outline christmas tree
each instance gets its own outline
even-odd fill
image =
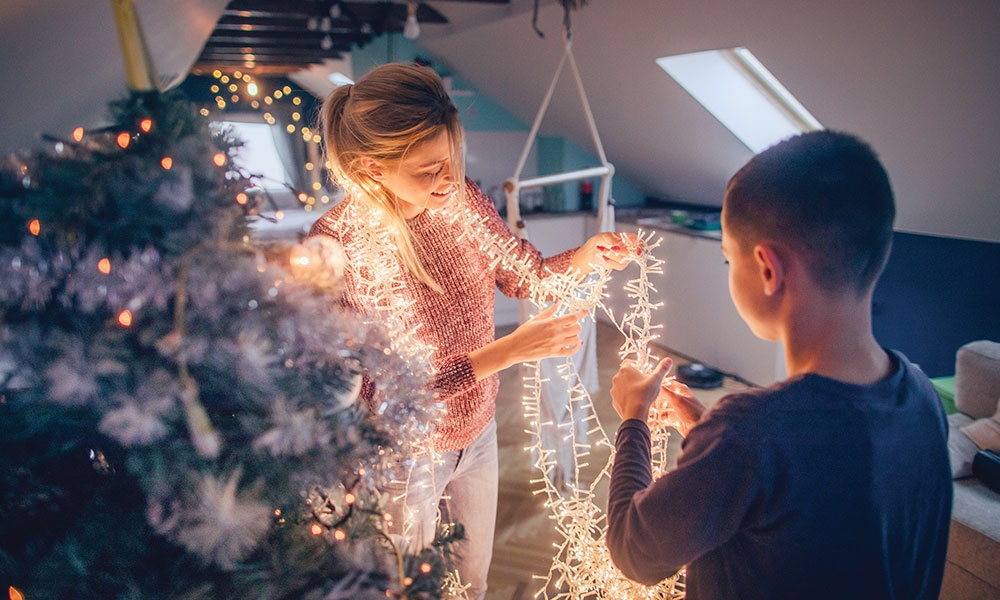
[[[46,149],[5,157],[0,169],[0,381],[0,583],[26,598],[334,598],[437,597],[446,573],[447,539],[413,556],[399,555],[387,530],[381,486],[418,439],[423,439],[437,408],[417,365],[391,351],[388,335],[336,304],[342,255],[332,240],[311,238],[296,246],[256,246],[246,224],[259,208],[246,172],[232,159],[239,142],[224,132],[214,134],[197,108],[173,93],[135,92],[111,106],[111,127],[98,131],[76,130],[67,140],[52,139]],[[377,374],[376,411],[355,402],[364,369]]]

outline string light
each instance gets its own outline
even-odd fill
[[[147,117],[142,119],[139,124],[141,131],[147,133],[151,131],[153,123],[152,119]]]
[[[40,233],[40,221],[37,219],[32,219],[28,224],[28,229],[31,234],[37,237]]]
[[[171,170],[173,163],[173,159],[168,156],[162,159],[160,164],[164,170]]]
[[[84,127],[76,127],[72,132],[72,139],[77,142],[81,142],[83,138],[84,134]]]
[[[109,274],[111,270],[111,263],[109,259],[105,257],[98,261],[97,267],[100,272],[104,274]]]
[[[531,482],[539,487],[562,541],[556,545],[556,552],[537,597],[553,600],[567,600],[579,598],[680,598],[684,597],[683,572],[648,588],[625,578],[611,562],[605,539],[608,520],[596,500],[598,488],[609,480],[615,449],[598,418],[591,399],[570,358],[558,370],[567,385],[569,412],[585,430],[586,440],[576,440],[575,423],[543,422],[539,405],[543,380],[537,362],[528,365],[524,379],[525,393],[522,401],[534,443],[526,449],[536,457],[535,466],[541,476]],[[487,225],[488,217],[479,216],[472,208],[453,202],[442,212],[464,230],[459,239],[474,239],[489,258],[490,269],[500,268],[518,274],[536,308],[558,298],[561,315],[584,308],[593,315],[598,308],[604,311],[625,339],[618,353],[622,360],[631,360],[648,369],[656,358],[649,353],[650,344],[658,337],[658,326],[652,324],[652,313],[660,305],[650,303],[650,274],[661,273],[663,263],[652,252],[661,242],[651,233],[639,232],[634,239],[626,237],[621,240],[639,273],[621,288],[631,300],[628,313],[618,319],[605,304],[607,284],[612,271],[603,265],[593,265],[593,274],[585,278],[581,273],[547,273],[540,277],[532,264],[515,252],[519,241],[493,234]],[[365,273],[355,273],[359,296],[368,305],[383,307],[379,315],[391,336],[393,350],[430,370],[430,359],[435,349],[421,342],[405,320],[411,301],[404,299],[398,260],[393,259],[394,237],[376,207],[352,202],[339,218],[373,224],[360,232],[347,248],[355,263],[367,265]],[[670,431],[665,426],[652,428],[654,473],[663,473],[666,467],[666,444]],[[572,445],[572,464],[556,464],[556,448],[545,446],[547,440],[567,439]],[[443,590],[453,597],[464,597],[465,587],[456,572],[447,574]],[[350,182],[343,187],[353,198],[366,192]],[[569,471],[568,482],[553,481],[558,470]],[[434,459],[433,439],[429,439],[428,451]],[[586,476],[597,470],[588,484]],[[546,435],[552,427],[557,435]]]
[[[116,140],[118,145],[123,149],[127,148],[131,141],[131,134],[127,132],[122,132],[118,134]]]
[[[214,164],[219,167],[225,166],[227,158],[225,153],[219,152],[214,154],[212,159]]]
[[[130,327],[133,321],[133,317],[132,312],[126,309],[120,312],[117,318],[117,322],[124,327]]]

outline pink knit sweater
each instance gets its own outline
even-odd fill
[[[401,266],[404,299],[412,301],[411,324],[421,323],[417,333],[421,340],[436,349],[432,359],[437,372],[433,385],[446,410],[436,429],[435,449],[442,452],[467,448],[495,417],[495,402],[500,378],[496,374],[476,382],[468,353],[494,340],[494,285],[508,296],[525,297],[529,290],[519,287],[520,277],[497,267],[491,271],[489,257],[479,249],[477,241],[468,238],[458,241],[463,232],[461,225],[451,224],[438,212],[428,210],[408,222],[421,261],[430,276],[444,288],[444,294],[440,294],[423,285]],[[358,296],[354,270],[364,266],[352,264],[350,243],[363,223],[349,222],[343,218],[346,208],[359,200],[349,197],[331,209],[312,226],[310,235],[328,235],[341,242],[347,253],[348,265],[345,283],[344,302],[369,315],[374,307],[363,305],[363,299]],[[480,215],[487,217],[487,226],[493,234],[505,238],[515,238],[486,195],[470,181],[466,181],[465,201]],[[513,254],[528,261],[539,276],[547,268],[558,273],[569,268],[574,249],[546,259],[526,240],[518,240]]]

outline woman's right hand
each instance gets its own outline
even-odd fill
[[[470,353],[469,358],[478,381],[518,363],[534,361],[546,358],[560,356],[570,356],[579,350],[583,344],[581,320],[589,315],[585,309],[564,315],[556,316],[559,304],[555,303],[519,326],[513,332]]]
[[[581,321],[589,314],[585,309],[557,317],[558,303],[554,303],[522,324],[516,329],[505,337],[511,344],[512,359],[511,364],[533,361],[556,356],[570,356],[580,349],[583,343]]]

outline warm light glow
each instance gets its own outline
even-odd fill
[[[131,140],[131,134],[127,132],[123,132],[118,134],[117,139],[117,143],[122,149],[127,148]]]
[[[104,274],[109,274],[111,270],[111,263],[109,259],[105,257],[99,260],[97,267],[100,272]]]
[[[221,167],[225,165],[227,158],[225,153],[219,152],[214,155],[212,160],[216,166]]]
[[[349,492],[345,494],[345,501],[348,505],[353,504],[356,500],[356,496],[352,493]]]
[[[84,127],[76,127],[72,132],[72,137],[74,141],[78,142],[82,141],[84,134]]]
[[[163,169],[167,170],[171,170],[173,162],[172,158],[168,156],[169,157],[164,157],[161,161],[161,165]]]
[[[9,600],[25,600],[24,594],[16,588],[10,585],[9,590]]]
[[[152,128],[153,122],[151,118],[143,118],[139,124],[141,131],[148,133]]]
[[[124,327],[129,327],[132,325],[133,319],[132,313],[127,309],[120,312],[117,318],[117,322]]]
[[[431,572],[432,568],[430,564],[428,563],[423,563],[420,565],[420,569],[421,573],[425,574],[429,574]]]
[[[259,92],[258,87],[256,83],[249,83],[247,86],[247,93],[251,96],[257,96]]]
[[[38,236],[40,232],[40,221],[37,219],[32,219],[28,224],[28,229],[31,234],[35,236]]]
[[[337,528],[334,532],[334,539],[338,541],[342,541],[347,538],[345,532]]]
[[[313,524],[311,525],[310,530],[311,534],[315,536],[320,536],[323,532],[323,528],[318,524]]]
[[[278,209],[275,213],[275,219],[280,220],[284,219],[285,215],[283,211]]]
[[[236,200],[238,204],[242,205],[246,205],[248,202],[248,196],[245,192],[241,192],[236,195]]]

